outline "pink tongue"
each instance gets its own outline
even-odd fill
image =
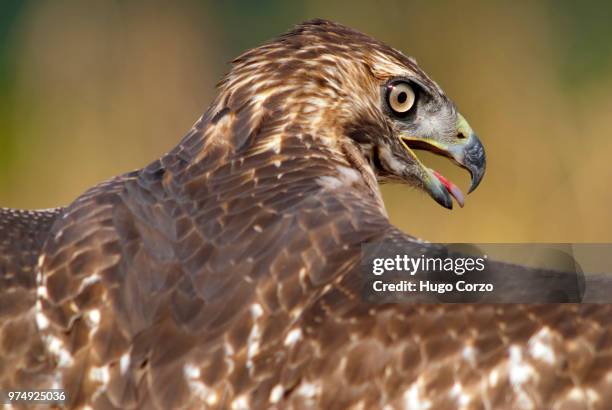
[[[458,204],[462,207],[464,206],[464,198],[463,194],[459,188],[449,180],[445,178],[445,177],[435,170],[432,170],[433,173],[440,181],[446,188],[450,194],[454,197]]]

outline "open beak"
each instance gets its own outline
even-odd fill
[[[457,164],[470,172],[471,178],[471,183],[468,193],[474,191],[480,183],[484,175],[486,167],[486,159],[484,147],[462,115],[458,114],[457,127],[457,136],[449,142],[444,142],[431,138],[425,138],[406,135],[401,136],[402,144],[419,163],[424,171],[423,185],[426,191],[441,205],[452,210],[452,196],[462,208],[464,204],[464,195],[458,187],[438,172],[422,164],[415,155],[413,149],[421,149],[450,158]]]

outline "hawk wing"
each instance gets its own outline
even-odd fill
[[[314,141],[305,136],[282,135],[283,149],[279,152],[269,144],[278,135],[262,135],[260,141],[233,158],[221,147],[201,145],[228,128],[220,122],[204,127],[202,120],[177,149],[141,171],[125,175],[94,188],[69,206],[52,231],[41,258],[42,282],[38,292],[41,301],[37,316],[46,344],[58,366],[52,384],[67,389],[72,405],[91,404],[122,408],[151,407],[166,408],[204,403],[221,409],[245,399],[249,408],[264,406],[273,387],[284,382],[288,391],[300,383],[302,369],[290,359],[293,348],[284,341],[301,328],[320,298],[359,268],[360,243],[391,229],[376,197],[369,192],[355,171],[343,166],[316,149]],[[203,151],[207,151],[197,163],[189,163]]]
[[[219,144],[215,135],[240,127],[240,114],[229,111],[202,119],[176,149],[143,170],[119,177],[95,188],[72,204],[54,226],[43,252],[38,324],[56,369],[49,373],[52,386],[67,389],[71,406],[87,404],[102,408],[362,408],[538,408],[555,403],[572,407],[576,403],[606,403],[611,381],[607,374],[612,356],[608,306],[552,305],[367,305],[361,300],[358,277],[362,242],[389,239],[420,255],[428,246],[391,227],[379,200],[358,174],[308,137],[290,129],[281,136],[260,127],[258,138],[231,145]]]
[[[45,381],[38,377],[53,368],[51,364],[45,360],[44,348],[36,326],[32,309],[36,302],[36,281],[35,270],[41,249],[53,222],[62,209],[39,211],[25,211],[0,208],[0,388],[34,388]]]

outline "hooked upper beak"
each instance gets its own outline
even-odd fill
[[[423,185],[426,191],[440,204],[448,209],[452,209],[452,201],[451,196],[455,198],[461,207],[465,201],[461,190],[449,180],[436,171],[427,167],[420,162],[414,153],[412,149],[422,149],[448,157],[460,166],[470,172],[471,182],[468,194],[476,189],[482,180],[486,169],[486,158],[484,147],[463,116],[457,113],[457,135],[449,141],[442,141],[432,138],[424,138],[408,135],[402,135],[401,139],[404,146],[417,161],[424,171]]]

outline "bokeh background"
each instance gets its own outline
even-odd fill
[[[0,19],[0,206],[42,208],[67,204],[88,187],[111,176],[143,166],[172,147],[205,109],[214,94],[214,85],[228,68],[227,62],[242,51],[283,32],[304,19],[320,17],[336,20],[366,32],[415,57],[423,68],[445,89],[483,140],[488,154],[488,171],[480,188],[467,198],[465,209],[445,210],[424,194],[400,185],[382,188],[392,221],[406,231],[429,240],[447,242],[612,242],[612,181],[612,3],[563,1],[513,2],[484,0],[467,2],[441,1],[349,2],[219,1],[2,0]],[[466,188],[469,176],[445,160],[428,155],[424,161]]]

